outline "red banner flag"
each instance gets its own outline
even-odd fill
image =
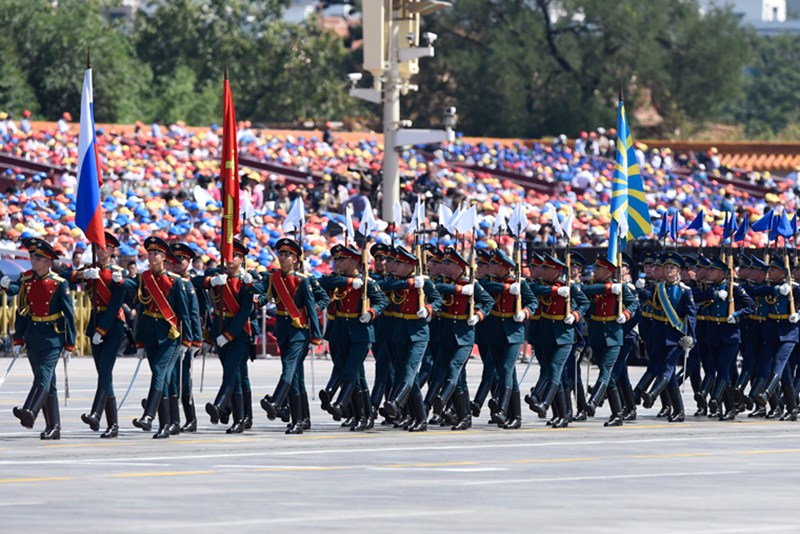
[[[238,154],[236,124],[234,105],[228,78],[227,66],[226,64],[223,91],[223,125],[222,158],[220,173],[220,177],[222,185],[223,205],[221,256],[226,261],[233,261],[233,239],[241,230],[239,189]]]

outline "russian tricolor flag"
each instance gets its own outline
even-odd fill
[[[93,113],[93,93],[91,68],[87,60],[87,68],[85,72],[82,92],[78,157],[76,213],[76,225],[82,230],[89,241],[105,249],[104,216],[100,198],[100,190],[101,180]]]

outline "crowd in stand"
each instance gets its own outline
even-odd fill
[[[510,247],[510,236],[490,234],[499,206],[525,202],[528,207],[528,238],[538,245],[563,244],[565,239],[554,234],[544,207],[551,202],[563,218],[568,204],[576,210],[572,246],[603,246],[607,240],[615,142],[613,129],[580,134],[573,144],[560,135],[551,144],[491,143],[470,144],[461,140],[442,146],[406,149],[400,153],[401,193],[404,221],[408,222],[417,194],[425,195],[430,223],[435,223],[439,203],[454,208],[464,201],[477,203],[481,217],[479,247]],[[96,131],[103,181],[101,196],[108,228],[117,233],[122,242],[120,263],[143,262],[146,254],[141,244],[150,234],[186,242],[209,264],[218,260],[221,196],[217,180],[222,132],[216,125],[198,131],[179,123],[165,127],[157,123],[148,128],[138,122],[132,134],[109,128]],[[282,175],[241,166],[243,209],[248,218],[243,231],[251,249],[251,268],[269,268],[276,259],[272,247],[282,234],[281,223],[298,197],[306,203],[305,249],[309,268],[316,274],[328,273],[329,245],[343,240],[344,205],[353,204],[356,227],[367,198],[378,208],[383,150],[380,140],[369,136],[351,142],[329,135],[281,135],[256,129],[244,120],[238,130],[240,156],[304,171],[314,178],[313,185],[296,185]],[[18,248],[22,238],[41,235],[65,257],[80,261],[87,244],[74,222],[78,129],[67,113],[52,129],[33,129],[27,111],[18,125],[8,113],[0,113],[0,153],[64,169],[54,173],[31,174],[9,167],[0,176],[8,184],[0,196],[0,248]],[[767,173],[750,172],[745,177],[770,189],[764,198],[716,180],[732,174],[722,166],[716,150],[698,154],[678,154],[637,143],[636,151],[656,232],[664,209],[687,224],[701,208],[707,210],[705,245],[719,245],[724,211],[734,211],[740,221],[745,216],[755,219],[771,206],[794,207],[796,191],[792,180],[776,180]],[[551,185],[552,194],[526,188],[511,180],[508,172]],[[382,225],[372,239],[389,242],[388,226]],[[701,238],[693,231],[680,235],[689,244],[698,245]],[[750,234],[749,245],[763,244],[764,235]],[[502,178],[494,170],[504,171]]]

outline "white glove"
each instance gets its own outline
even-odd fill
[[[102,344],[103,340],[103,336],[99,333],[96,332],[93,336],[92,339],[92,344],[97,345]]]
[[[514,315],[513,320],[518,323],[520,323],[524,322],[526,318],[526,314],[525,312],[521,310]]]
[[[679,345],[684,349],[689,349],[693,348],[695,344],[695,340],[690,336],[684,336],[679,340]]]
[[[415,276],[414,279],[414,287],[415,289],[419,289],[424,287],[426,277],[422,276]]]
[[[423,307],[416,312],[417,317],[424,319],[426,319],[429,317],[429,313],[427,307]]]
[[[253,277],[250,273],[245,271],[241,276],[241,280],[243,284],[248,285],[253,283]]]
[[[635,287],[638,289],[643,289],[646,285],[646,280],[642,278],[638,278],[635,283]]]
[[[22,345],[13,345],[12,348],[12,353],[14,356],[18,356],[20,354],[22,347]]]
[[[509,289],[509,293],[512,295],[516,296],[520,295],[520,284],[519,282],[515,282],[510,285]]]
[[[363,280],[360,278],[354,278],[352,282],[352,288],[356,290],[361,289],[363,286]]]
[[[123,280],[123,276],[121,272],[119,271],[115,271],[113,272],[112,273],[112,277],[111,277],[113,282],[118,284],[122,282]]]
[[[368,312],[366,312],[360,315],[359,319],[360,323],[365,324],[369,324],[372,320],[372,314]]]
[[[619,324],[625,324],[627,321],[627,317],[623,314],[621,314],[617,316],[616,321]]]
[[[716,291],[715,295],[719,300],[723,300],[727,299],[728,295],[728,294],[727,290],[722,289],[724,290],[720,290]]]
[[[219,335],[216,339],[216,342],[219,348],[223,347],[226,344],[228,343],[228,339],[223,335]]]
[[[145,355],[145,349],[143,348],[138,348],[136,354],[138,359],[142,359]]]
[[[477,315],[472,315],[467,321],[468,326],[474,326],[480,321],[480,317]]]
[[[461,285],[460,292],[462,295],[469,296],[473,295],[474,291],[474,285],[472,284],[466,284],[462,286]]]
[[[615,295],[620,295],[622,292],[622,284],[620,283],[612,283],[610,289],[612,294]]]
[[[83,270],[83,278],[86,280],[94,280],[99,279],[99,269],[90,267]]]
[[[210,281],[212,287],[221,286],[227,283],[227,275],[225,274],[220,274],[212,277]]]
[[[568,297],[570,294],[570,288],[566,286],[562,286],[557,289],[557,295],[561,297]]]
[[[793,324],[795,324],[799,322],[800,320],[800,314],[796,313],[789,315],[789,322]]]
[[[565,316],[564,321],[565,324],[570,325],[574,324],[576,320],[574,315],[572,314],[570,314]]]
[[[727,317],[726,322],[729,324],[735,324],[739,321],[737,321],[737,317],[733,314],[732,314]]]
[[[68,350],[64,350],[62,353],[63,357],[68,361],[71,359],[73,352]]]
[[[779,286],[779,291],[781,295],[786,296],[790,293],[791,289],[789,283],[785,283]]]

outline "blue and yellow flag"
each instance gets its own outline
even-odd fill
[[[628,234],[628,175],[629,169],[628,152],[625,142],[629,137],[623,102],[620,98],[618,107],[616,161],[612,180],[611,213],[611,223],[609,233],[609,244],[607,258],[612,264],[617,265],[619,253],[625,246],[625,240]]]
[[[644,186],[634,148],[632,135],[630,129],[626,116],[624,115],[626,139],[625,143],[627,151],[628,169],[627,175],[628,179],[628,237],[632,239],[648,235],[652,233],[652,229]],[[623,104],[620,100],[620,108]]]

